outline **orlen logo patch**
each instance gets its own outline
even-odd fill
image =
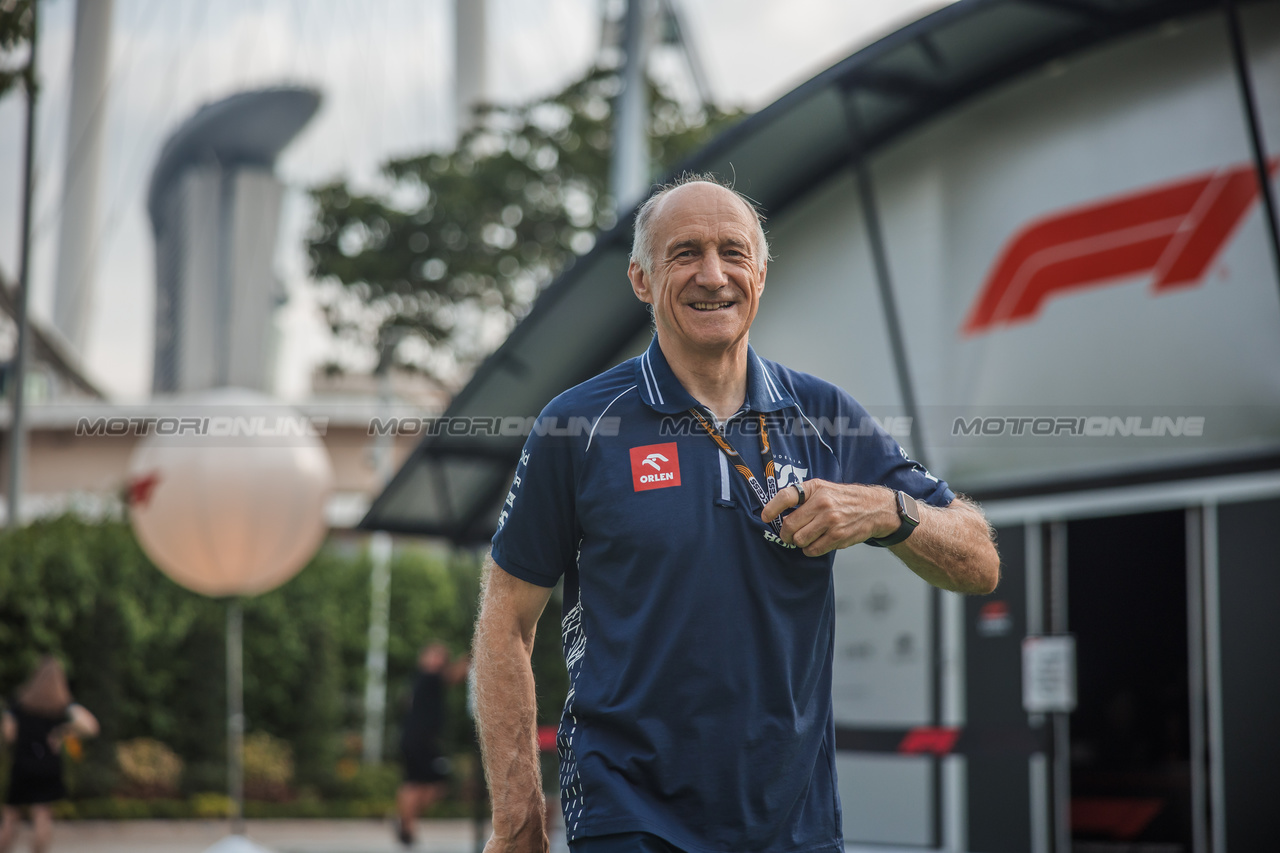
[[[675,442],[631,448],[630,453],[634,490],[640,491],[677,486],[681,484],[677,446]]]
[[[991,270],[961,329],[965,335],[982,334],[1001,326],[1032,320],[1051,297],[1066,291],[1094,287],[1139,274],[1154,274],[1153,289],[1157,292],[1197,285],[1259,196],[1255,166],[1240,165],[1165,184],[1064,211],[1028,223],[1009,239]],[[1280,164],[1280,157],[1270,161],[1268,172],[1273,175]]]

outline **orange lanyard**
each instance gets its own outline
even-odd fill
[[[729,458],[735,468],[744,478],[759,500],[763,508],[778,492],[774,460],[768,436],[764,413],[758,413],[765,477],[768,490],[763,487],[747,465],[743,463],[740,455],[714,423],[694,408],[689,411],[710,437]],[[780,532],[783,519],[779,516],[769,523],[776,533]]]

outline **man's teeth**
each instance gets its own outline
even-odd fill
[[[691,305],[697,310],[714,310],[731,306],[733,302],[696,302]]]

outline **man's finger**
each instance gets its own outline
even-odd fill
[[[813,557],[821,556],[837,548],[837,541],[831,531],[827,530],[819,537],[801,549],[806,556]]]
[[[781,513],[798,505],[799,501],[799,494],[797,490],[789,485],[782,489],[764,506],[761,517],[765,523],[769,523]]]
[[[828,533],[821,515],[815,515],[808,518],[798,519],[797,514],[792,514],[784,524],[782,536],[783,540],[803,549],[816,543]],[[787,527],[794,527],[795,529],[788,531]]]

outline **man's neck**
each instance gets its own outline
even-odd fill
[[[692,397],[711,411],[717,419],[723,421],[740,410],[747,397],[747,342],[745,338],[728,350],[712,353],[688,353],[674,347],[664,346],[660,336],[659,343],[666,360],[676,378]]]

